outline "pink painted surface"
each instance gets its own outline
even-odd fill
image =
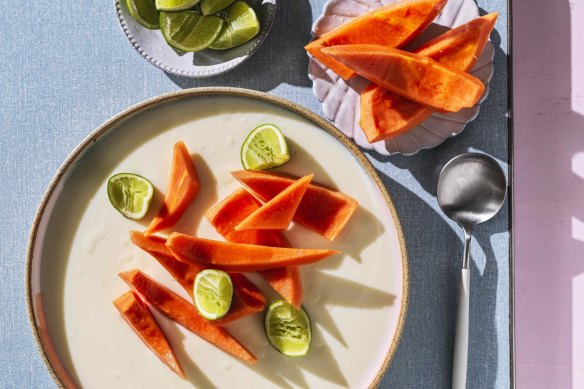
[[[514,111],[515,121],[514,156],[515,318],[516,340],[516,376],[518,388],[584,388],[584,0],[553,0],[549,1],[515,0],[513,4]]]

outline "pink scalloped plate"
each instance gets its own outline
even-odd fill
[[[345,81],[315,59],[310,56],[308,74],[313,83],[313,93],[321,101],[324,114],[330,120],[359,146],[366,149],[373,149],[383,155],[391,155],[395,154],[412,155],[420,150],[436,147],[447,139],[462,132],[468,122],[472,121],[479,114],[481,102],[487,97],[494,70],[493,60],[495,47],[489,41],[476,65],[470,73],[479,79],[487,86],[481,100],[474,107],[450,114],[435,113],[419,125],[408,132],[390,140],[369,144],[359,124],[359,105],[360,93],[370,82],[360,77]],[[319,36],[360,15],[371,10],[398,1],[396,0],[328,0],[324,5],[322,14],[313,25],[313,36]],[[418,37],[410,46],[415,47],[435,37],[445,30],[459,26],[479,16],[478,8],[474,0],[450,0],[431,26]]]

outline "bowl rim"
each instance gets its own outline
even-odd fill
[[[36,307],[32,287],[33,259],[35,255],[35,247],[42,220],[55,191],[65,176],[76,164],[81,156],[94,143],[106,136],[125,120],[133,116],[152,109],[159,105],[166,104],[193,97],[212,96],[242,97],[274,105],[299,115],[335,137],[339,141],[355,156],[379,189],[389,210],[397,233],[402,261],[402,298],[396,331],[386,356],[368,388],[377,388],[394,357],[403,334],[409,302],[409,267],[406,243],[399,218],[391,197],[372,164],[360,149],[352,141],[330,122],[319,115],[300,105],[284,98],[267,93],[242,88],[224,87],[202,87],[182,90],[163,94],[146,100],[131,106],[107,120],[90,133],[69,155],[56,172],[43,196],[34,218],[28,240],[25,262],[25,287],[28,316],[37,347],[45,364],[58,387],[63,388],[74,388],[76,385],[63,366],[56,353],[49,334],[43,334],[37,321],[37,316],[44,320],[41,301],[37,301],[40,311]]]
[[[257,36],[253,38],[254,44],[246,53],[241,56],[220,64],[209,66],[199,66],[205,69],[186,71],[177,69],[162,62],[145,51],[138,41],[130,31],[128,27],[128,21],[122,11],[122,2],[126,0],[114,0],[114,6],[119,26],[127,39],[137,53],[144,59],[159,69],[166,73],[182,77],[193,78],[208,78],[220,75],[234,69],[250,58],[260,47],[263,43],[271,30],[276,18],[277,4],[277,0],[268,0],[267,3],[270,6],[268,23],[262,28]],[[195,69],[200,67],[193,64]],[[132,20],[131,23],[137,23]]]

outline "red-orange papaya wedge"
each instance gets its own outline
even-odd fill
[[[166,239],[155,235],[146,235],[137,231],[130,231],[130,237],[132,242],[155,258],[172,276],[185,290],[191,296],[193,296],[194,281],[196,276],[204,267],[198,265],[185,263],[177,260],[170,250],[166,247]],[[230,274],[234,289],[233,299],[228,314],[222,318],[213,321],[213,324],[222,325],[239,319],[246,316],[262,311],[265,306],[265,298],[258,288],[242,274]]]
[[[361,93],[360,104],[360,124],[367,138],[370,143],[395,137],[408,131],[429,117],[433,111],[423,106],[375,84],[372,84]],[[494,27],[498,14],[493,13],[475,19],[447,32],[428,42],[416,50],[415,53],[429,57],[444,65],[467,72],[471,70],[480,56],[489,38],[490,33]]]
[[[427,57],[392,48],[376,45],[344,45],[322,49],[325,53],[332,56],[365,78],[408,99],[435,110],[446,112],[457,112],[464,108],[472,107],[478,102],[484,91],[485,87],[480,80],[462,71],[441,64]]]
[[[406,132],[426,119],[434,112],[424,106],[412,101],[378,85],[372,83],[360,93],[360,125],[369,143],[371,143],[396,137]]]
[[[308,44],[305,48],[309,53],[344,79],[348,79],[355,75],[354,71],[345,65],[323,53],[322,49],[331,46],[350,44],[374,44],[392,47],[402,47],[408,43],[429,25],[445,6],[447,0],[403,0],[375,9],[348,22],[323,35],[318,39]]]
[[[444,65],[463,71],[470,71],[478,60],[486,44],[498,18],[498,13],[496,12],[475,19],[458,27],[446,32],[421,46],[414,52],[420,55],[429,57]]]
[[[310,174],[298,180],[271,199],[251,214],[249,215],[234,228],[239,231],[244,230],[259,230],[263,229],[276,230],[283,230],[287,229],[294,216],[299,205],[314,175]]]
[[[194,306],[140,271],[136,269],[120,273],[119,276],[141,296],[147,302],[172,320],[219,348],[247,362],[252,364],[257,362],[257,358],[239,342],[228,332],[220,326],[214,325],[200,316]]]
[[[164,363],[174,372],[182,378],[187,379],[184,371],[169,342],[147,306],[135,295],[133,291],[128,291],[113,301],[114,306],[116,307],[124,319],[141,339],[157,356]]]
[[[335,250],[284,248],[225,242],[199,238],[179,233],[172,233],[167,240],[167,247],[172,251],[176,258],[187,263],[201,264],[207,267],[219,268],[229,272],[252,272],[268,270],[293,265],[304,265],[314,263],[339,252]]]
[[[228,314],[224,317],[213,321],[219,324],[224,324],[228,322],[233,321],[251,314],[263,311],[266,303],[264,296],[257,286],[246,277],[244,275],[237,273],[229,273],[234,289],[234,295],[239,301],[234,302],[233,300]],[[225,318],[229,316],[231,316],[226,321]]]
[[[130,239],[132,243],[146,252],[156,259],[187,292],[192,297],[195,277],[204,268],[200,266],[190,265],[177,260],[169,249],[165,245],[167,239],[154,235],[147,235],[138,231],[130,231]]]
[[[299,266],[288,266],[284,267],[258,272],[280,296],[297,309],[301,309],[303,294],[303,290],[301,276]]]
[[[309,53],[315,58],[323,65],[330,69],[344,80],[348,80],[356,75],[354,71],[333,58],[323,54],[321,50],[325,47],[322,39],[317,39],[305,46],[305,50]]]
[[[252,213],[261,207],[261,203],[257,200],[246,190],[242,188],[238,189],[207,212],[206,217],[216,230],[229,242],[253,244],[277,247],[290,247],[288,242],[280,231],[270,230],[258,230],[236,231],[235,226]],[[300,272],[297,266],[289,266],[287,267],[259,272],[261,276],[288,302],[300,310],[303,293]]]
[[[309,185],[302,199],[294,216],[295,221],[328,239],[334,241],[358,207],[357,201],[343,193],[313,183]],[[299,178],[279,173],[243,170],[232,172],[233,176],[252,192],[256,196],[263,201],[269,201]]]
[[[169,228],[175,225],[196,196],[200,187],[198,176],[189,151],[183,141],[179,141],[174,146],[173,156],[169,186],[168,191],[163,204],[156,217],[151,222],[146,231],[147,235]]]
[[[242,188],[239,188],[229,196],[209,210],[207,212],[205,216],[217,231],[220,234],[228,241],[236,243],[254,244],[259,245],[277,247],[290,247],[289,243],[280,231],[270,230],[256,230],[236,231],[235,226],[239,224],[242,220],[261,206],[261,203],[257,200],[246,190]]]

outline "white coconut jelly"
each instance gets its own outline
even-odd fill
[[[73,379],[85,388],[199,388],[345,387],[356,388],[366,386],[373,380],[385,359],[396,332],[402,302],[403,272],[398,236],[387,204],[372,179],[349,150],[337,139],[306,119],[276,106],[245,98],[221,97],[192,97],[144,112],[122,122],[108,136],[94,144],[65,178],[64,185],[48,222],[41,247],[41,289],[49,331],[61,360]],[[261,360],[255,365],[249,365],[215,347],[154,311],[155,315],[170,341],[188,376],[188,381],[181,380],[150,351],[121,317],[111,302],[130,288],[118,276],[119,272],[138,268],[191,302],[190,298],[154,258],[133,245],[129,239],[129,229],[143,230],[155,213],[167,189],[173,144],[182,139],[193,155],[202,190],[174,230],[212,239],[221,239],[204,217],[204,212],[240,186],[229,172],[241,169],[239,154],[241,144],[252,129],[263,123],[273,123],[281,129],[289,142],[292,159],[277,170],[301,176],[314,172],[314,182],[335,187],[356,199],[361,206],[334,243],[296,224],[285,234],[295,247],[337,249],[344,253],[303,268],[304,306],[312,322],[313,344],[307,357],[292,358],[281,355],[270,346],[264,334],[262,313],[226,325],[227,329]],[[120,172],[137,173],[149,179],[158,191],[151,210],[142,222],[127,220],[110,205],[106,191],[107,177]],[[261,278],[251,274],[251,279],[264,290],[269,302],[278,297]]]

